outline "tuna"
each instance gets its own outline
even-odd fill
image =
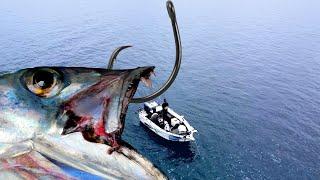
[[[130,145],[121,140],[128,105],[135,93],[141,79],[148,79],[154,67],[142,67],[134,69],[120,70],[110,70],[95,68],[67,67],[36,67],[0,75],[0,153],[1,165],[0,178],[11,177],[26,179],[44,177],[66,179],[73,179],[69,174],[58,167],[54,162],[59,162],[80,170],[108,179],[166,179],[166,177],[146,159],[135,151]]]

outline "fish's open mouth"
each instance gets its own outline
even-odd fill
[[[101,74],[101,78],[100,81],[76,94],[70,98],[62,105],[61,110],[62,114],[61,117],[65,123],[63,128],[62,135],[69,134],[75,132],[82,132],[84,138],[90,141],[111,144],[121,135],[123,131],[125,118],[128,106],[138,87],[140,80],[148,86],[152,85],[151,84],[150,76],[153,72],[154,67],[150,66],[151,67],[142,67],[130,70],[109,71]]]
[[[147,87],[151,87],[151,82],[150,78],[151,74],[153,74],[154,67],[146,67],[142,68],[138,68],[137,71],[138,74],[134,75],[134,79],[133,77],[129,82],[127,87],[125,86],[124,85],[124,89],[127,89],[125,94],[122,106],[122,113],[126,113],[127,108],[130,101],[133,97],[138,87],[140,81],[144,83]]]

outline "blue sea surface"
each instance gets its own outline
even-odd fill
[[[196,136],[196,142],[184,144],[172,143],[161,139],[139,123],[137,111],[141,105],[131,104],[127,115],[125,131],[123,138],[164,172],[171,179],[320,179],[320,0],[204,0],[194,1],[174,0],[183,48],[183,60],[179,75],[173,85],[161,98],[166,97],[173,109],[184,116],[199,132]],[[36,66],[65,66],[106,67],[109,56],[116,47],[129,44],[134,46],[123,51],[117,60],[115,68],[130,68],[141,66],[156,65],[153,91],[167,79],[173,67],[175,51],[173,35],[164,0],[137,0],[133,1],[99,0],[56,0],[52,1],[34,0],[2,0],[0,4],[0,71],[7,71]],[[146,95],[153,90],[141,88],[136,95]]]

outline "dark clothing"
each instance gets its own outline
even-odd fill
[[[174,129],[178,129],[178,128],[180,124],[176,124],[173,128],[172,126],[172,131]]]
[[[159,115],[157,113],[153,113],[150,118],[151,121],[158,125],[159,125],[158,119]]]
[[[159,121],[159,127],[162,129],[164,129],[164,122],[163,119],[160,123]]]
[[[155,113],[156,113],[156,108],[154,108],[156,107],[152,108],[152,112]]]
[[[162,114],[163,120],[168,122],[170,126],[171,124],[171,118],[169,116],[167,109],[163,109],[162,112]]]
[[[144,110],[148,113],[150,113],[150,108],[148,106],[144,105]]]
[[[166,100],[165,98],[163,104],[162,102],[162,107],[163,109],[167,109],[169,106],[169,105]]]
[[[162,105],[163,110],[164,109],[170,105],[166,102],[165,101]]]
[[[162,104],[162,114],[163,120],[168,122],[170,126],[171,123],[171,119],[168,115],[168,109],[169,105],[166,100],[165,98],[164,101]]]

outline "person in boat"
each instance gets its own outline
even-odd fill
[[[150,118],[151,121],[155,123],[155,124],[159,126],[159,120],[158,122],[159,116],[160,115],[156,112],[156,108],[154,108],[156,107],[152,108],[152,112]]]
[[[160,116],[156,111],[156,107],[152,108],[152,115],[150,116],[150,120],[158,126],[163,129],[164,129],[164,121],[162,117],[160,117]]]
[[[159,117],[158,120],[159,125],[158,126],[162,129],[164,129],[165,125],[164,121],[165,122],[163,119],[164,118]]]
[[[164,130],[168,132],[170,132],[170,126],[167,121],[164,121]]]
[[[171,123],[171,119],[168,115],[168,111],[169,105],[166,99],[164,99],[164,102],[162,104],[162,114],[163,120],[168,122],[169,126]]]
[[[167,101],[165,97],[163,104],[162,102],[162,107],[163,109],[167,109],[169,106],[168,102]]]
[[[152,111],[151,110],[148,106],[144,104],[144,109],[147,114],[147,118],[151,119],[150,118],[152,114]]]

